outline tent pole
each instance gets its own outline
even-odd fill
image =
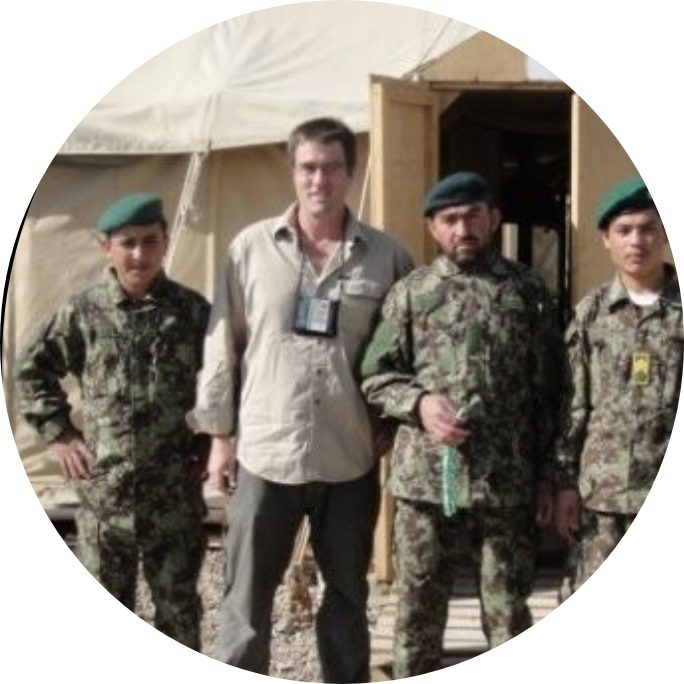
[[[370,150],[366,162],[366,167],[364,173],[364,178],[359,203],[357,215],[361,221],[369,222],[369,215],[364,216],[364,209],[367,208],[368,195],[368,191],[370,180],[370,169],[371,167]]]
[[[195,195],[204,162],[209,152],[209,147],[204,151],[191,153],[183,185],[174,217],[170,230],[170,242],[166,260],[166,271],[171,272],[181,234],[187,227],[189,214],[192,214]]]

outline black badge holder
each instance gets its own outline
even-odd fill
[[[304,252],[298,240],[301,256],[299,277],[295,307],[293,330],[296,334],[310,336],[326,337],[331,338],[337,335],[340,301],[327,298],[303,295],[301,291],[303,278],[304,264]],[[344,269],[346,258],[344,251],[346,240],[346,226],[342,241],[343,257],[341,268],[340,280],[344,279]]]
[[[298,293],[296,305],[293,330],[296,334],[326,337],[335,337],[337,333],[337,321],[339,309],[339,301],[324,298],[304,296]]]

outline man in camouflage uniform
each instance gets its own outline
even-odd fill
[[[575,315],[565,335],[568,360],[562,431],[557,445],[556,484],[556,524],[559,534],[570,543],[579,542],[572,549],[571,590],[576,590],[610,554],[631,524],[650,489],[664,455],[673,426],[681,384],[684,337],[680,291],[674,268],[662,259],[667,240],[665,230],[644,181],[637,177],[615,185],[601,200],[596,218],[603,242],[617,271],[614,279],[591,292],[577,305]]]
[[[549,524],[552,510],[548,456],[553,431],[554,323],[547,291],[540,279],[523,266],[496,255],[491,243],[501,215],[492,205],[490,189],[481,176],[464,171],[445,178],[428,193],[424,205],[427,227],[443,252],[431,265],[417,269],[393,287],[384,303],[383,316],[362,363],[363,389],[370,403],[401,422],[392,455],[389,490],[395,496],[394,547],[398,608],[394,647],[394,678],[404,678],[440,668],[442,640],[458,556],[467,550],[475,562],[482,611],[483,629],[491,648],[525,630],[532,622],[526,602],[534,575],[534,523]]]
[[[201,608],[196,586],[204,551],[202,521],[205,512],[195,438],[184,421],[195,400],[195,377],[201,365],[202,342],[210,307],[203,297],[166,277],[161,266],[169,239],[160,198],[144,192],[122,197],[103,212],[98,223],[102,246],[111,264],[101,282],[72,298],[39,328],[19,358],[16,378],[22,414],[50,446],[64,476],[75,482],[80,503],[77,519],[81,561],[115,597],[133,611],[139,555],[155,603],[155,627],[187,646],[199,650],[199,624]],[[70,373],[79,381],[83,408],[83,434],[71,422],[71,407],[59,381]]]

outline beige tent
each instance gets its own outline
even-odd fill
[[[283,142],[297,123],[316,115],[337,115],[359,133],[361,163],[352,195],[353,208],[367,214],[368,199],[363,197],[367,151],[369,75],[375,72],[399,77],[471,36],[475,30],[451,19],[414,9],[370,3],[326,2],[275,8],[238,17],[201,31],[155,57],[114,88],[86,117],[67,140],[42,179],[29,208],[13,262],[6,307],[3,355],[7,404],[17,445],[32,483],[47,508],[74,498],[58,477],[41,444],[18,416],[11,379],[16,352],[30,328],[69,296],[96,279],[104,262],[90,229],[102,207],[114,196],[140,188],[161,193],[173,225],[167,268],[171,275],[210,296],[217,264],[228,241],[244,224],[281,210],[292,199]]]
[[[555,199],[568,207],[554,236],[573,232],[568,251],[549,243],[561,270],[552,277],[572,283],[572,297],[601,276],[606,267],[584,257],[587,216],[603,183],[633,170],[624,152],[596,116],[558,79],[512,47],[455,20],[412,8],[374,3],[326,2],[272,8],[215,25],[164,51],[118,85],[89,113],[64,144],[36,190],[17,247],[6,304],[3,359],[6,398],[14,434],[30,479],[46,508],[73,500],[45,454],[45,449],[18,417],[11,379],[16,351],[30,328],[73,293],[96,279],[104,262],[90,231],[101,207],[116,195],[141,188],[161,193],[172,222],[172,244],[166,266],[171,275],[211,296],[215,272],[226,244],[240,228],[254,219],[280,211],[292,197],[283,142],[294,125],[312,116],[333,115],[344,119],[358,134],[361,151],[359,168],[352,192],[352,208],[404,241],[418,259],[429,258],[431,247],[422,241],[418,205],[426,187],[455,164],[480,165],[481,170],[496,175],[514,158],[503,154],[506,144],[524,145],[528,135],[562,139],[568,163],[566,193]],[[504,231],[504,248],[516,257],[525,236],[518,223],[509,222]],[[550,232],[543,225],[535,244],[543,254]],[[593,158],[599,142],[602,159]]]

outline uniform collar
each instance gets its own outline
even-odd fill
[[[681,293],[678,282],[678,277],[675,268],[671,264],[667,263],[665,265],[665,283],[660,297],[661,301],[665,302],[674,306],[681,308]]]
[[[108,266],[105,272],[105,283],[110,297],[113,303],[117,306],[128,302],[134,301],[128,296],[119,283],[114,268]],[[161,271],[155,280],[150,289],[143,297],[136,301],[143,302],[147,301],[154,302],[159,301],[163,296],[167,288],[168,279],[164,271]]]
[[[489,247],[481,256],[477,261],[464,267],[457,264],[445,254],[440,254],[433,263],[433,266],[438,275],[445,277],[450,277],[456,275],[473,275],[485,273],[492,273],[496,275],[505,275],[509,273],[506,263],[500,255],[493,249]]]
[[[678,283],[678,279],[675,268],[669,263],[664,263],[665,273],[664,285],[659,297],[659,302],[662,304],[675,306],[681,308],[681,295]],[[628,292],[617,273],[608,287],[606,299],[606,306],[611,310],[630,301]]]

